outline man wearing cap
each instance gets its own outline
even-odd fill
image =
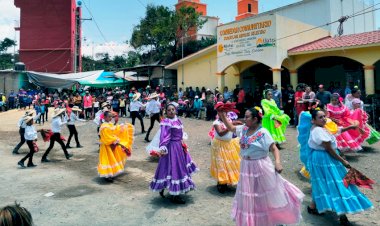
[[[25,115],[19,119],[18,124],[20,137],[20,141],[13,150],[12,154],[19,154],[19,152],[18,151],[25,142],[25,135],[24,137],[25,132],[26,124],[24,120],[26,117],[34,115],[33,114],[33,112],[29,110],[30,111],[26,111]]]
[[[70,159],[73,155],[68,153],[65,145],[61,137],[61,129],[62,125],[66,124],[68,122],[65,120],[62,121],[63,115],[64,115],[66,110],[62,108],[58,108],[54,110],[54,113],[52,117],[52,121],[51,123],[53,135],[50,138],[50,144],[48,148],[44,154],[43,155],[41,161],[42,163],[51,161],[47,159],[47,157],[49,153],[54,146],[54,143],[57,142],[61,145],[61,149],[62,148],[65,155],[66,159]]]
[[[90,91],[86,91],[84,98],[83,96],[83,100],[84,112],[85,110],[84,115],[85,119],[89,119],[91,117],[92,113],[92,106],[93,104],[92,97],[89,92]]]
[[[329,102],[330,104],[331,94],[329,91],[324,90],[324,87],[321,83],[318,87],[319,89],[316,95],[316,99],[321,103],[325,105],[327,105]]]
[[[144,106],[139,100],[139,99],[141,95],[140,93],[135,93],[133,96],[132,100],[130,104],[130,109],[132,121],[132,124],[135,125],[135,119],[137,118],[140,120],[142,132],[140,133],[145,133],[144,125],[143,120],[139,112],[141,107],[145,107]]]
[[[282,98],[282,94],[281,92],[278,88],[277,84],[273,84],[273,88],[272,95],[273,100],[276,102],[278,108],[283,109]]]
[[[198,95],[196,95],[195,98],[193,105],[193,107],[194,111],[193,109],[194,115],[198,118],[196,119],[200,119],[200,115],[201,111],[203,108],[203,104],[202,100],[200,100]]]
[[[150,114],[150,126],[147,132],[145,139],[145,141],[149,142],[149,135],[154,126],[156,120],[159,124],[160,122],[160,116],[161,104],[158,100],[158,96],[160,96],[156,93],[153,93],[148,97],[149,101],[146,107],[146,112],[149,116]]]
[[[67,149],[72,148],[70,145],[70,142],[73,136],[75,137],[76,145],[77,148],[81,148],[84,146],[80,145],[80,143],[78,137],[78,133],[76,129],[75,124],[76,121],[80,121],[84,122],[87,120],[80,119],[78,118],[77,113],[82,111],[79,107],[75,106],[72,108],[71,109],[71,113],[67,115],[65,115],[65,121],[67,121],[67,126],[69,130],[70,133],[67,141],[66,146]]]

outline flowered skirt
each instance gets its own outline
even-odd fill
[[[227,141],[220,140],[216,138],[212,140],[211,153],[211,163],[210,172],[212,177],[220,184],[228,184],[233,185],[237,184],[239,180],[240,162],[240,158],[239,153],[240,151],[239,138],[235,138]]]
[[[343,164],[334,158],[325,150],[313,150],[308,161],[308,169],[311,176],[312,192],[312,196],[317,208],[318,212],[321,213],[328,211],[336,212],[338,215],[347,214],[351,214],[361,212],[367,209],[373,208],[372,204],[366,196],[359,191],[355,185],[349,185],[347,189],[343,183],[343,179],[346,175],[347,171]]]
[[[164,189],[168,189],[170,195],[176,195],[183,194],[191,190],[195,189],[195,185],[191,177],[192,174],[199,170],[194,163],[191,158],[188,152],[183,150],[182,143],[179,139],[179,141],[170,141],[168,145],[167,144],[168,153],[160,158],[155,174],[150,184],[150,189],[154,192],[158,192]]]
[[[301,216],[301,206],[304,195],[299,189],[285,179],[279,174],[275,172],[275,169],[270,158],[266,157],[258,160],[252,160],[242,159],[241,164],[241,170],[240,177],[233,204],[232,217],[238,226],[273,226],[281,224],[294,224],[299,223]]]

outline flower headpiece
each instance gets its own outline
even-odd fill
[[[259,116],[262,117],[262,109],[260,107],[256,106],[253,108],[258,111]]]

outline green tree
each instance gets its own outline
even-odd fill
[[[8,38],[3,39],[5,40],[0,41],[0,53],[2,53],[6,51],[7,51],[7,49],[13,46],[16,46],[16,42],[15,41]]]
[[[124,56],[120,55],[122,56],[115,56],[113,59],[113,68],[114,66],[113,70],[121,69],[127,67],[127,60]]]
[[[143,63],[151,63],[161,59],[165,63],[169,63],[177,59],[176,55],[178,44],[186,35],[192,29],[200,29],[207,20],[201,19],[201,14],[197,13],[193,7],[182,7],[179,11],[172,10],[164,6],[160,6],[148,5],[147,8],[145,17],[141,19],[140,23],[134,27],[130,43],[137,51],[143,53],[141,54],[147,57],[142,57]]]

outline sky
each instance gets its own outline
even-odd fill
[[[92,21],[83,20],[82,25],[82,51],[84,55],[91,56],[95,56],[99,53],[109,52],[111,56],[124,54],[133,49],[125,42],[130,40],[133,28],[145,14],[145,7],[149,4],[161,4],[169,7],[173,9],[178,0],[162,0],[158,1],[150,0],[113,0],[109,1],[103,0],[82,0],[82,18],[92,18]],[[13,5],[14,0],[0,0],[0,41],[6,37],[18,40],[18,32],[14,32],[14,25],[19,23],[19,18],[20,10]],[[233,21],[237,13],[237,0],[201,0],[201,2],[207,4],[208,16],[215,16],[220,18],[220,23],[227,23]],[[259,0],[259,12],[263,12],[300,1],[301,0]],[[376,13],[377,27],[380,27],[380,9]],[[380,0],[363,0],[369,3],[380,3]],[[96,26],[95,22],[97,23],[103,35],[99,31]]]

